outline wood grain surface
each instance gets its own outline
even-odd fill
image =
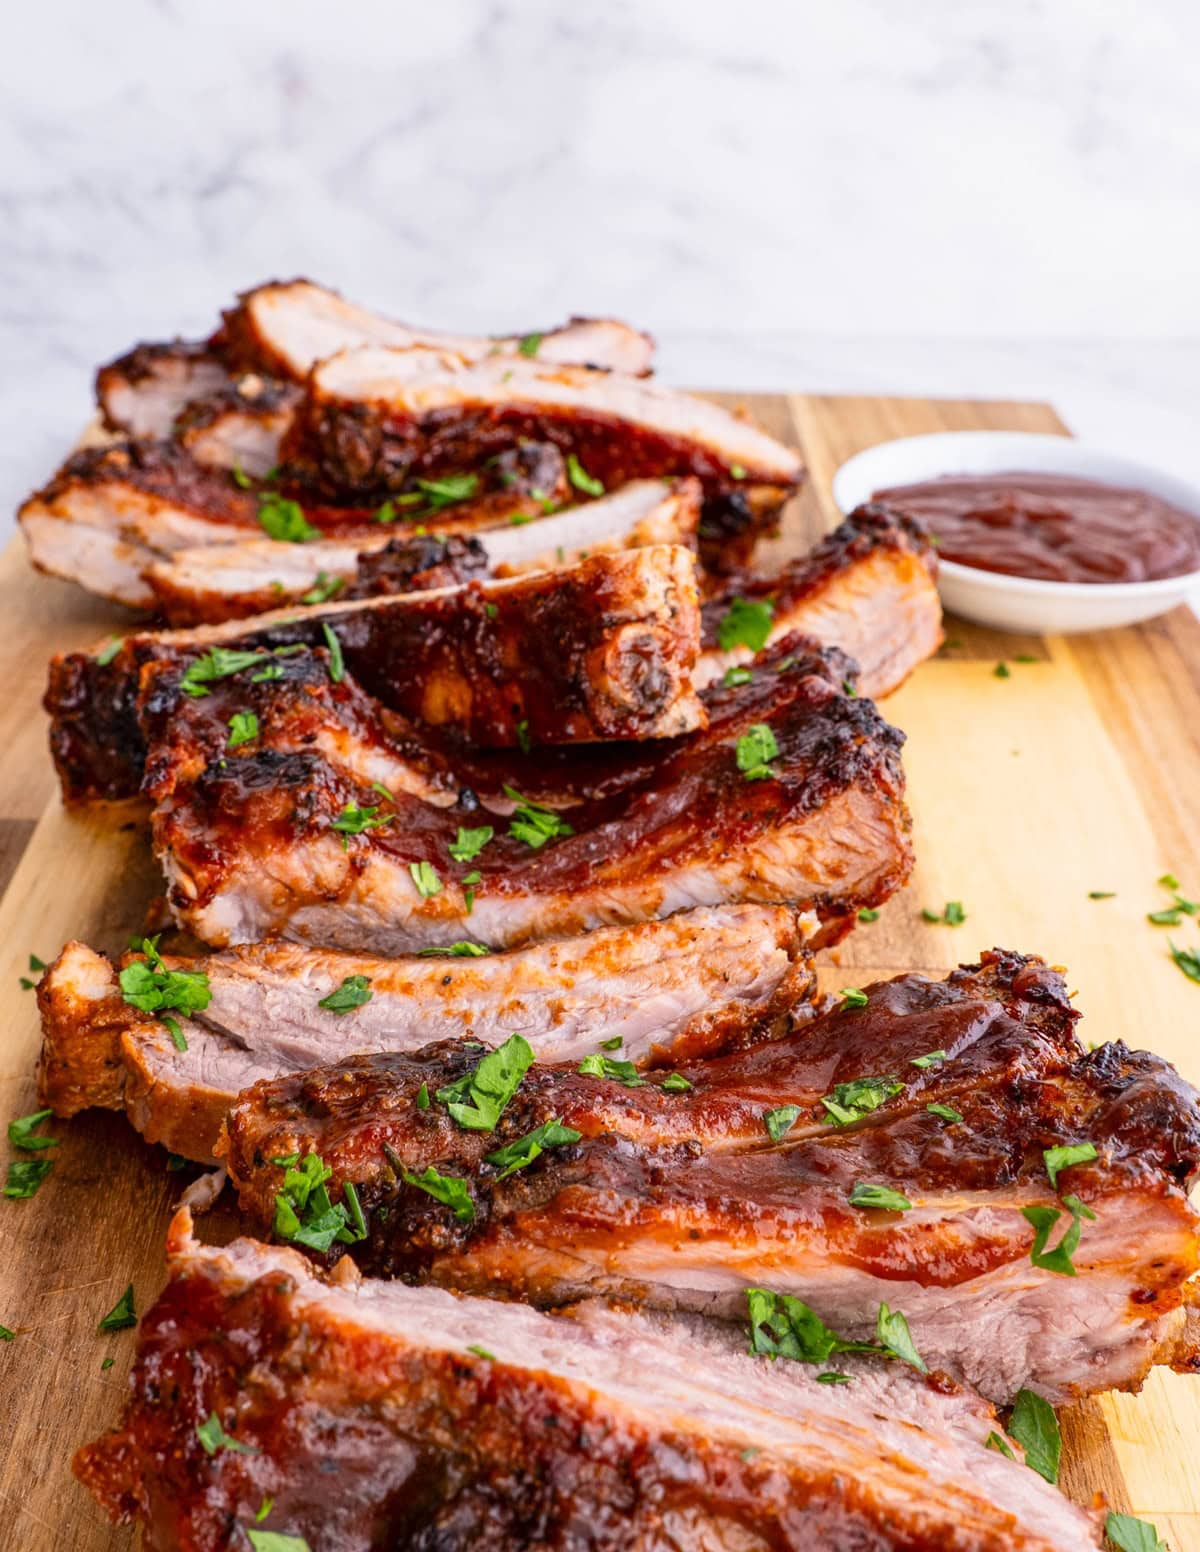
[[[1146,914],[1168,902],[1155,879],[1170,870],[1194,896],[1200,889],[1200,624],[1184,610],[1147,625],[1090,637],[1012,638],[949,620],[947,645],[884,709],[909,736],[905,757],[919,863],[910,886],[836,952],[823,971],[831,989],[916,968],[941,974],[993,944],[1038,953],[1067,967],[1087,1041],[1122,1040],[1159,1051],[1200,1083],[1200,991],[1169,960],[1167,935],[1200,949],[1194,920],[1170,934],[1147,923]],[[0,1201],[0,1322],[17,1333],[0,1351],[0,1544],[35,1552],[128,1548],[133,1533],[112,1528],[69,1474],[71,1451],[116,1419],[136,1333],[101,1335],[96,1325],[132,1280],[141,1312],[161,1287],[164,1228],[186,1175],[168,1173],[164,1150],[143,1144],[118,1116],[94,1114],[43,1128],[60,1138],[50,1178],[32,1201]],[[48,961],[72,936],[119,953],[160,889],[140,818],[126,811],[69,817],[57,801],[40,702],[49,655],[120,631],[133,618],[64,584],[33,575],[17,540],[0,560],[0,887],[0,1090],[5,1118],[34,1109],[33,1071],[39,1040],[34,994],[18,987],[32,953]],[[1200,1552],[1200,1381],[1156,1373],[1139,1396],[1108,1396],[1064,1411],[1065,1488],[1083,1502],[1102,1491],[1111,1507],[1154,1519],[1176,1552]],[[721,395],[723,403],[743,402],[770,430],[801,447],[811,475],[774,549],[779,556],[805,546],[837,521],[829,486],[835,467],[858,450],[894,436],[948,429],[1064,430],[1050,407],[1024,403]],[[968,919],[958,928],[925,924],[920,912],[959,899]],[[225,1240],[237,1230],[227,1206],[201,1220],[205,1237]]]

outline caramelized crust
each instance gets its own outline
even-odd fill
[[[985,1446],[998,1421],[990,1409],[943,1378],[923,1376],[904,1364],[844,1358],[848,1385],[818,1384],[811,1366],[751,1357],[742,1339],[695,1323],[666,1324],[589,1305],[570,1318],[397,1285],[321,1283],[301,1256],[242,1240],[222,1249],[199,1248],[182,1213],[171,1227],[168,1288],[143,1320],[123,1423],[75,1456],[75,1472],[115,1521],[143,1524],[146,1552],[222,1552],[254,1526],[302,1540],[314,1552],[528,1552],[678,1552],[682,1547],[745,1552],[886,1552],[1081,1552],[1098,1544],[1098,1516],[1078,1510],[1026,1466]],[[197,1429],[213,1415],[239,1447],[206,1452]]]
[[[596,1293],[727,1315],[740,1314],[745,1284],[796,1294],[839,1329],[866,1338],[880,1299],[905,1309],[922,1355],[1004,1402],[1026,1384],[1056,1400],[1112,1386],[1135,1388],[1161,1351],[1173,1361],[1187,1283],[1200,1265],[1200,1217],[1186,1199],[1200,1159],[1200,1098],[1162,1059],[1117,1044],[1083,1052],[1060,978],[1040,962],[997,951],[941,983],[913,975],[866,988],[867,1007],[839,1007],[778,1042],[679,1070],[690,1086],[678,1093],[657,1073],[633,1089],[558,1067],[531,1071],[493,1134],[462,1131],[442,1106],[416,1107],[421,1082],[432,1096],[474,1067],[470,1051],[446,1045],[414,1056],[383,1055],[258,1085],[232,1108],[224,1152],[246,1209],[268,1227],[283,1174],[271,1158],[316,1151],[373,1211],[369,1239],[355,1253],[369,1270],[553,1304]],[[1063,1169],[1059,1193],[1073,1193],[1097,1215],[1084,1223],[1075,1278],[1033,1265],[1027,1206],[1060,1211],[1057,1239],[1070,1222],[1048,1180],[1044,1150],[1089,1142],[1098,1156]],[[484,1157],[555,1117],[584,1136],[503,1179]],[[851,1124],[839,1124],[820,1101],[841,1083],[887,1075],[901,1090]],[[476,1215],[467,1225],[399,1176],[400,1163],[416,1174],[429,1167],[468,1180]],[[852,1188],[865,1181],[901,1193],[911,1210],[888,1213],[849,1205]],[[772,1146],[763,1117],[784,1104],[798,1111],[780,1146]]]

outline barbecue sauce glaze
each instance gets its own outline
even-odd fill
[[[954,475],[876,491],[871,499],[923,520],[935,537],[940,557],[966,566],[1030,579],[1086,583],[1138,582],[1184,575],[1200,568],[1200,518],[1144,490],[1125,488],[1069,475],[1007,472],[990,475]]]

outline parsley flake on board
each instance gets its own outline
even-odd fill
[[[402,1166],[402,1176],[406,1183],[425,1192],[439,1202],[449,1207],[458,1221],[468,1223],[475,1219],[475,1207],[465,1180],[459,1177],[444,1176],[431,1165],[419,1176]]]
[[[922,919],[930,923],[954,926],[962,925],[966,919],[966,914],[961,902],[957,901],[949,901],[940,914],[927,908],[923,909],[921,913]]]
[[[499,1169],[498,1180],[504,1179],[516,1171],[529,1165],[547,1149],[570,1144],[579,1141],[582,1135],[579,1131],[563,1125],[555,1118],[543,1124],[527,1135],[485,1156],[486,1161]]]
[[[746,780],[757,780],[768,779],[775,774],[770,767],[770,762],[777,758],[780,752],[773,730],[764,723],[752,724],[748,731],[736,741],[736,760],[738,769]]]
[[[0,1341],[9,1342],[15,1340],[16,1332],[4,1325],[0,1324]]]
[[[1116,892],[1110,891],[1095,890],[1097,891],[1089,891],[1088,898],[1092,900],[1100,900],[1114,898]]]
[[[821,1103],[836,1125],[850,1125],[876,1109],[904,1090],[904,1085],[894,1074],[876,1077],[866,1077],[836,1085],[832,1091],[821,1099]]]
[[[568,453],[566,463],[567,475],[571,485],[582,493],[594,497],[602,496],[605,492],[605,487],[602,481],[590,475],[583,467],[576,454]]]
[[[436,1092],[438,1102],[445,1105],[453,1119],[466,1130],[493,1131],[503,1111],[511,1100],[534,1059],[533,1049],[521,1035],[514,1034],[500,1046],[486,1054],[472,1071]]]
[[[60,1139],[34,1134],[33,1128],[52,1115],[52,1110],[47,1108],[15,1119],[9,1122],[7,1127],[9,1141],[14,1147],[28,1151],[38,1151],[58,1145]]]
[[[258,522],[270,538],[281,542],[304,543],[321,538],[321,531],[308,522],[300,505],[294,500],[280,496],[277,492],[265,491],[259,494]]]
[[[577,1070],[580,1074],[617,1081],[628,1087],[644,1086],[646,1081],[638,1072],[633,1062],[610,1058],[599,1053],[590,1053],[582,1059]]]
[[[1094,1161],[1098,1157],[1097,1150],[1093,1144],[1087,1142],[1082,1144],[1057,1146],[1044,1150],[1043,1155],[1045,1165],[1052,1187],[1057,1188],[1057,1178],[1060,1171],[1078,1164]]]
[[[523,796],[512,787],[504,785],[502,789],[505,796],[516,805],[510,819],[509,835],[523,841],[536,851],[552,839],[572,835],[574,829],[554,811]]]
[[[763,1113],[763,1122],[771,1141],[778,1143],[792,1127],[800,1114],[800,1106],[788,1104]]]
[[[1200,983],[1200,954],[1193,950],[1179,948],[1168,939],[1170,953],[1173,961],[1188,979]]]
[[[472,829],[459,826],[455,840],[448,845],[448,853],[454,861],[462,863],[473,860],[493,838],[495,833],[494,828],[490,825]]]
[[[1022,1389],[1018,1393],[1014,1403],[1007,1432],[1025,1451],[1025,1464],[1052,1484],[1057,1484],[1062,1446],[1061,1435],[1054,1410],[1044,1398],[1027,1389]]]
[[[257,1449],[236,1439],[225,1432],[216,1413],[211,1412],[205,1422],[196,1426],[196,1434],[206,1454],[212,1456],[222,1449],[237,1453],[252,1454],[260,1453]]]
[[[906,1211],[911,1209],[912,1203],[902,1194],[889,1187],[862,1181],[855,1183],[847,1198],[849,1205],[865,1209],[876,1209],[890,1211]]]
[[[133,1327],[137,1324],[133,1284],[129,1283],[114,1307],[98,1322],[97,1332],[114,1332]]]
[[[878,909],[864,907],[859,910],[857,914],[858,921],[862,923],[872,923],[879,919],[880,912]]]
[[[1072,1217],[1057,1246],[1047,1249],[1050,1234],[1063,1214],[1061,1210],[1045,1206],[1032,1205],[1022,1209],[1022,1214],[1031,1225],[1035,1232],[1029,1259],[1035,1267],[1067,1276],[1076,1276],[1077,1272],[1072,1259],[1080,1241],[1083,1219],[1095,1220],[1097,1215],[1074,1195],[1062,1197],[1063,1204]]]
[[[333,1203],[329,1196],[326,1182],[332,1177],[332,1171],[318,1154],[310,1153],[301,1161],[293,1159],[286,1161],[282,1188],[275,1198],[276,1207],[273,1230],[278,1237],[322,1253],[327,1252],[334,1242],[352,1243],[366,1239],[366,1228],[355,1188],[349,1181],[343,1185],[345,1202]]]
[[[744,646],[757,653],[765,645],[769,635],[775,606],[771,599],[753,600],[738,597],[733,599],[718,625],[718,643],[722,651],[729,651],[738,646]]]
[[[29,1199],[35,1195],[53,1168],[53,1160],[42,1160],[30,1161],[20,1160],[9,1162],[3,1194],[8,1199]]]
[[[1108,1513],[1105,1524],[1105,1535],[1108,1541],[1121,1552],[1168,1552],[1167,1544],[1162,1540],[1153,1524],[1130,1515]]]
[[[252,712],[236,711],[229,721],[229,735],[226,746],[231,750],[254,740],[259,735],[259,723],[257,715]]]
[[[345,1013],[362,1006],[371,1001],[373,995],[369,978],[363,974],[354,974],[343,979],[339,986],[318,1002],[318,1006],[338,1014]]]

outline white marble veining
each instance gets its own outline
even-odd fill
[[[519,327],[580,311],[616,311],[655,330],[668,379],[705,385],[1052,396],[1075,428],[1200,473],[1194,426],[1200,349],[1200,114],[1196,114],[1200,10],[1186,0],[897,0],[612,0],[600,7],[569,0],[447,0],[420,8],[368,0],[337,8],[304,0],[63,0],[21,10],[19,34],[0,57],[0,344],[3,348],[0,514],[49,471],[89,410],[92,367],[138,339],[204,332],[236,288],[268,276],[308,272],[403,317],[466,329]]]

